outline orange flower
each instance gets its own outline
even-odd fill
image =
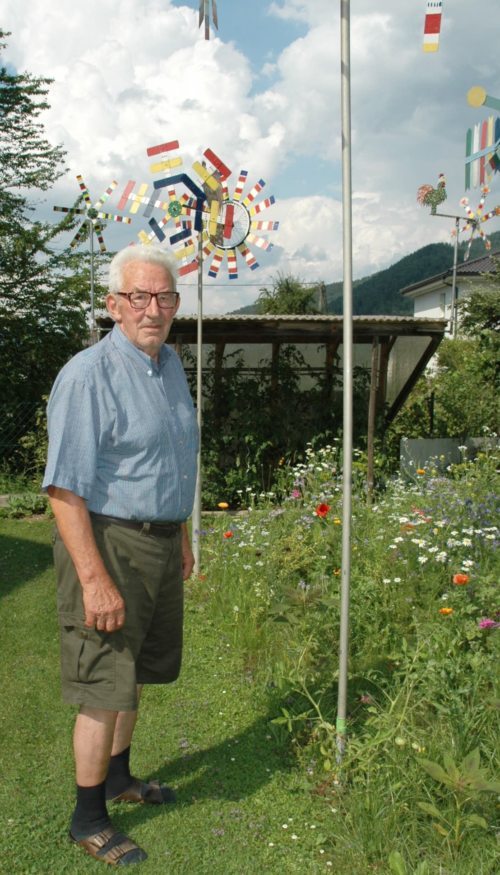
[[[226,502],[222,501],[218,503],[218,507],[221,509],[227,509],[229,506],[230,505]]]
[[[329,505],[325,503],[320,503],[316,508],[315,512],[318,517],[322,518],[326,518],[327,515],[330,510],[330,506]]]
[[[468,575],[464,573],[457,573],[453,575],[452,580],[453,584],[460,586],[468,583],[470,579]]]
[[[439,609],[439,613],[444,616],[447,616],[452,614],[453,612],[453,608],[449,607],[443,607]]]
[[[416,471],[417,475],[425,475],[426,472],[424,468],[417,468]]]
[[[223,533],[223,538],[228,539],[232,538],[234,536],[232,531],[229,530]]]

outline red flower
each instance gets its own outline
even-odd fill
[[[234,536],[232,531],[229,530],[223,533],[223,538],[228,539],[233,537]]]
[[[452,583],[459,586],[468,584],[470,578],[467,574],[463,573],[457,573],[453,575]]]
[[[321,503],[321,504],[317,506],[315,512],[318,517],[322,518],[326,518],[327,515],[330,510],[330,506],[324,503]]]

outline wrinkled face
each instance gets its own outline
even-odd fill
[[[179,299],[173,309],[160,309],[156,298],[152,298],[148,307],[144,310],[133,310],[127,298],[107,294],[106,303],[108,311],[130,341],[153,359],[158,360],[160,350],[168,335],[174,317],[179,305]],[[161,264],[137,261],[126,264],[122,273],[122,287],[120,291],[125,293],[138,291],[156,293],[172,291],[174,287],[171,276]]]

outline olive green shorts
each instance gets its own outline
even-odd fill
[[[61,637],[62,698],[68,703],[116,711],[128,711],[137,709],[137,684],[165,684],[173,681],[179,676],[182,653],[183,597],[181,534],[180,529],[168,537],[127,528],[110,521],[92,518],[95,540],[107,570],[125,601],[126,617],[124,627],[110,634],[85,627],[81,586],[72,561],[57,531],[54,540],[54,556],[58,588],[57,600]]]

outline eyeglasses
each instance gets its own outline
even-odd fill
[[[152,298],[156,298],[158,307],[162,309],[172,309],[176,306],[179,296],[178,292],[162,292],[158,293],[142,292],[131,292],[129,293],[119,292],[118,295],[128,298],[130,305],[133,309],[140,310],[146,309],[150,305]]]

